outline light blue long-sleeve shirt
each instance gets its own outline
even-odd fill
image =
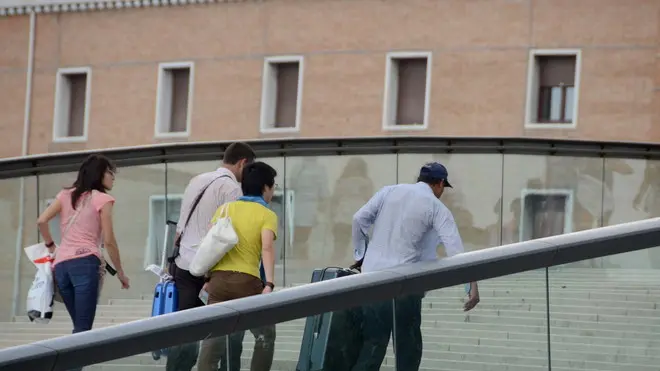
[[[437,248],[442,242],[449,257],[464,252],[462,241],[452,214],[449,210],[433,193],[427,183],[419,182],[415,184],[404,184],[387,186],[378,191],[353,217],[352,232],[355,257],[356,261],[364,258],[361,271],[366,272],[381,270],[408,263],[437,260]],[[373,226],[372,238],[368,239],[368,231]]]

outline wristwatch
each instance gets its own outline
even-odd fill
[[[272,289],[270,290],[274,290],[274,284],[271,282],[265,282],[264,287],[269,287]]]
[[[48,248],[52,247],[56,244],[54,243],[56,242],[52,241],[48,243],[45,243],[45,246]]]

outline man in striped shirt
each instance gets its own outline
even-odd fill
[[[465,251],[453,215],[439,199],[446,187],[452,187],[448,180],[447,168],[438,163],[428,163],[421,168],[417,183],[386,186],[376,193],[353,217],[353,241],[356,261],[360,262],[363,272],[378,271],[404,264],[438,260],[437,247],[442,242],[449,257]],[[392,301],[364,307],[364,341],[359,358],[352,371],[378,371],[384,359],[392,330],[395,334],[396,370],[401,371],[418,371],[422,354],[421,317],[422,294],[395,299],[393,308]],[[464,306],[465,311],[472,310],[479,301],[477,282],[469,284],[469,297]],[[368,241],[367,232],[373,226],[372,239]]]
[[[169,271],[173,277],[178,293],[178,310],[181,311],[205,305],[199,298],[199,294],[205,283],[204,277],[193,276],[188,270],[196,251],[196,247],[205,236],[209,228],[209,224],[216,210],[223,204],[237,200],[242,194],[240,183],[243,169],[247,165],[255,161],[256,155],[254,151],[247,143],[236,142],[229,145],[225,150],[221,166],[213,171],[200,174],[191,179],[184,192],[177,229],[176,239],[180,239],[180,246],[169,259],[170,264]],[[198,344],[195,342],[170,348],[166,366],[166,371],[190,371],[195,365],[198,355]],[[274,342],[274,325],[272,335],[268,338],[269,342]]]

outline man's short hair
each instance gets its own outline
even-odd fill
[[[256,155],[253,149],[247,144],[243,142],[236,142],[229,145],[224,152],[223,161],[225,164],[234,165],[240,161],[246,159],[248,163],[254,162]]]
[[[265,186],[269,187],[273,187],[275,183],[275,178],[277,174],[276,170],[269,165],[263,162],[255,162],[245,166],[243,170],[241,186],[243,195],[248,196],[263,196],[263,191]]]
[[[436,185],[441,183],[445,180],[444,179],[440,179],[434,178],[428,176],[424,176],[420,175],[417,179],[417,182],[423,182],[430,185]]]

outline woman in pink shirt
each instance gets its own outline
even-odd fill
[[[110,160],[101,155],[91,155],[82,163],[73,186],[58,193],[55,200],[38,218],[39,230],[47,247],[55,253],[54,270],[55,280],[65,305],[73,321],[73,333],[90,330],[93,324],[100,291],[105,271],[105,262],[100,248],[102,240],[110,258],[117,271],[117,275],[124,289],[129,289],[129,280],[122,268],[117,243],[113,232],[112,213],[114,198],[105,192],[113,188],[116,167]],[[58,214],[61,216],[61,242],[59,246],[55,246],[47,223]]]

